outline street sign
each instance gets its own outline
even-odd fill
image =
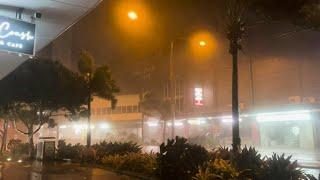
[[[1,50],[29,55],[34,55],[35,37],[35,24],[16,19],[0,16],[0,50]]]

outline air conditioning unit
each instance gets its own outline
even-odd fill
[[[292,96],[288,98],[290,104],[300,104],[301,102],[301,97],[299,96]]]
[[[315,97],[304,97],[303,99],[303,103],[310,104],[315,104],[317,101]]]

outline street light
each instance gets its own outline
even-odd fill
[[[201,40],[199,43],[199,44],[201,47],[205,47],[207,45],[206,41]]]
[[[128,18],[133,21],[137,20],[138,18],[138,16],[136,12],[134,11],[129,11],[128,14]]]
[[[175,82],[174,63],[174,58],[176,41],[181,40],[179,41],[184,41],[188,40],[184,38],[179,37],[181,38],[177,38],[171,41],[170,52],[169,71],[170,90],[170,107],[172,119],[171,120],[171,124],[175,124],[175,116],[176,110],[175,104],[176,106],[175,88]],[[207,42],[203,40],[200,40],[198,46],[201,48],[203,48],[207,46]],[[174,126],[172,126],[171,129],[171,138],[173,139],[175,134],[174,130]],[[193,43],[192,40],[191,43]]]

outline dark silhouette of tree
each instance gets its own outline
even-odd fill
[[[120,91],[112,77],[110,69],[106,65],[100,66],[96,68],[94,64],[94,59],[92,55],[87,51],[81,51],[78,63],[78,69],[81,75],[85,80],[85,84],[87,91],[86,95],[87,115],[88,122],[87,135],[87,147],[91,147],[91,131],[90,127],[91,123],[91,102],[94,96],[97,96],[111,101],[112,108],[114,108],[117,102],[116,98],[114,94]]]
[[[33,137],[41,128],[44,124],[48,124],[50,128],[55,125],[53,117],[59,112],[72,113],[80,111],[81,107],[85,102],[85,97],[86,91],[84,79],[80,76],[64,67],[63,65],[56,61],[40,59],[29,59],[0,81],[0,92],[3,97],[0,101],[0,105],[11,104],[10,110],[12,111],[12,119],[14,123],[20,122],[24,125],[25,129],[19,129],[15,126],[16,130],[21,133],[28,136],[29,142],[29,157],[33,159],[33,150],[34,148]]]
[[[227,14],[226,15],[226,34],[229,41],[229,52],[232,57],[232,115],[233,119],[232,128],[232,143],[233,149],[236,153],[240,150],[241,142],[239,131],[239,108],[238,85],[238,51],[241,50],[241,42],[243,38],[245,31],[245,24],[247,16],[246,16],[248,5],[246,0],[227,0],[226,9]]]

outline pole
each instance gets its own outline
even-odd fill
[[[169,74],[170,80],[170,99],[171,113],[172,117],[171,122],[172,126],[171,127],[171,138],[174,139],[175,134],[174,130],[175,114],[175,101],[174,94],[175,96],[174,81],[175,81],[174,74],[174,67],[173,63],[174,55],[174,41],[171,42],[170,51],[170,63],[169,61],[170,70]]]
[[[251,95],[251,101],[252,109],[255,104],[255,97],[254,84],[254,80],[253,67],[253,63],[251,55],[249,58],[249,63],[250,79]]]

